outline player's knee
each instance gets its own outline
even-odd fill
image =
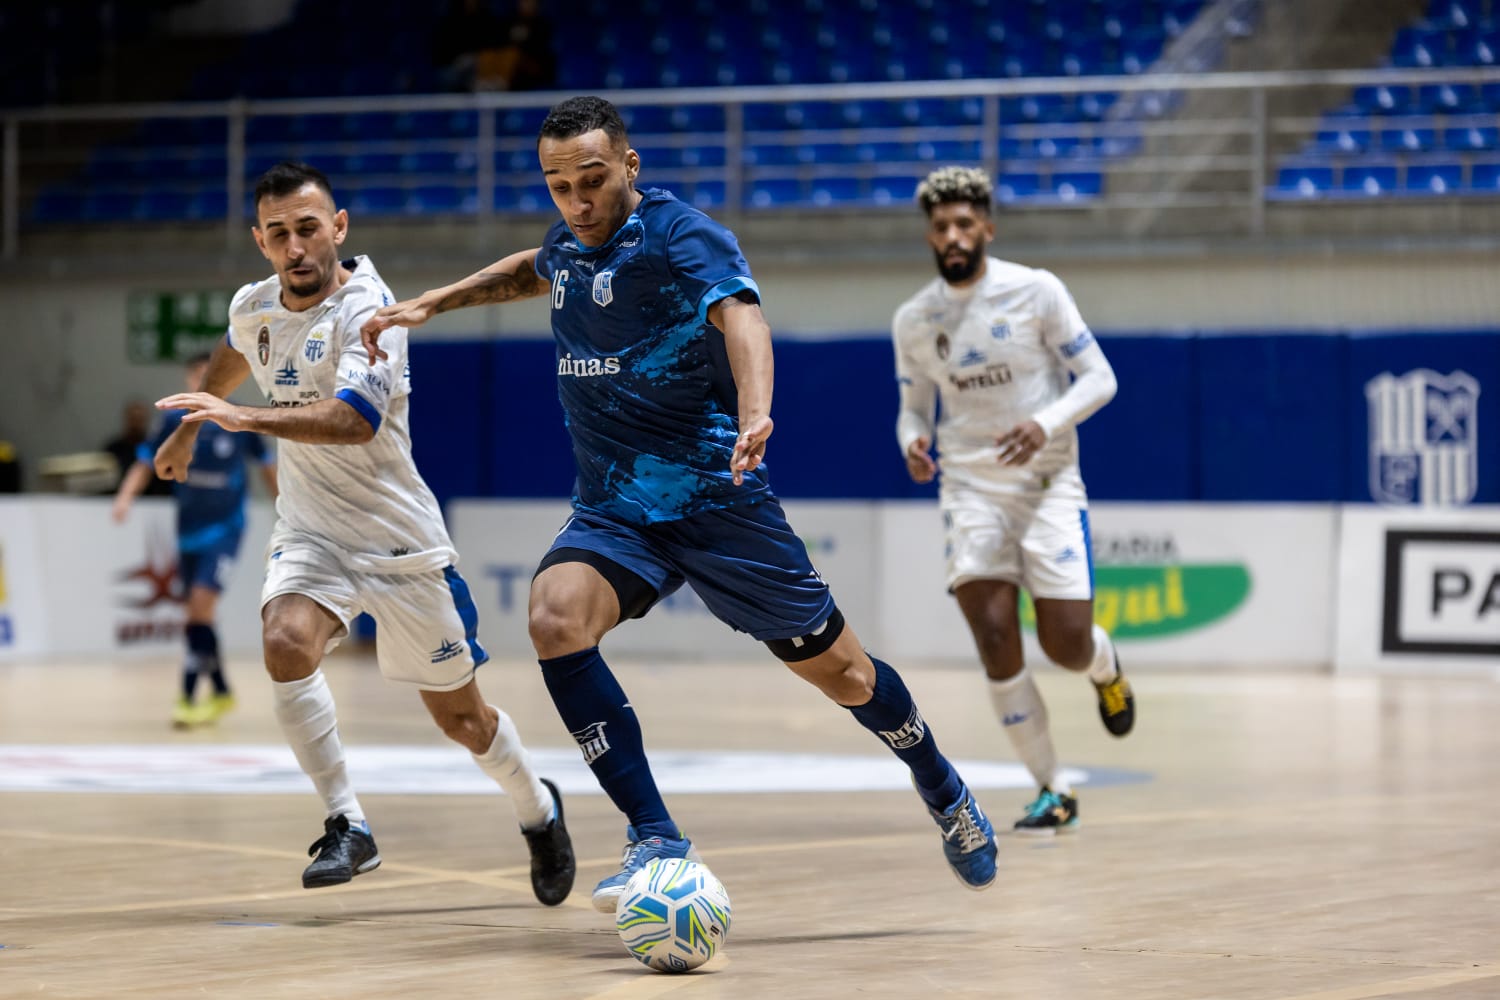
[[[487,750],[494,737],[493,724],[486,725],[487,720],[478,714],[464,713],[444,713],[433,718],[445,736],[476,754],[482,754]]]
[[[531,607],[528,617],[528,633],[538,655],[543,658],[569,654],[596,644],[597,640],[588,638],[586,625],[581,616],[563,607],[545,602],[537,602]]]
[[[310,675],[321,659],[321,650],[318,646],[316,636],[309,630],[284,622],[267,622],[263,629],[263,645],[266,667],[272,679],[279,682],[299,679]]]
[[[1089,629],[1052,629],[1039,632],[1038,641],[1047,657],[1055,663],[1066,668],[1076,670],[1088,667],[1092,654],[1092,635]]]

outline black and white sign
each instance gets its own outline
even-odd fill
[[[1385,535],[1384,604],[1382,625],[1382,650],[1387,653],[1422,653],[1500,656],[1500,531],[1462,530],[1390,530]]]

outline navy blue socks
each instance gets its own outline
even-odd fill
[[[950,808],[959,800],[964,786],[957,772],[939,750],[934,739],[900,676],[885,662],[872,657],[876,675],[872,699],[864,705],[848,707],[859,723],[881,737],[898,757],[911,768],[919,793],[929,806],[941,812]]]
[[[581,749],[585,760],[607,794],[635,828],[638,840],[654,836],[676,839],[683,835],[668,813],[656,786],[644,752],[642,732],[635,712],[596,646],[565,656],[539,660],[546,685],[559,715]]]

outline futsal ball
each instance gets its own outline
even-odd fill
[[[618,900],[616,910],[616,928],[629,954],[654,970],[671,973],[691,971],[709,961],[726,940],[731,918],[731,904],[723,885],[704,864],[685,859],[653,859],[631,877]]]

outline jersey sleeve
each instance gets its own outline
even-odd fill
[[[1077,425],[1112,399],[1117,389],[1115,375],[1101,348],[1083,319],[1071,295],[1061,280],[1048,271],[1039,271],[1041,286],[1038,313],[1043,319],[1043,341],[1056,357],[1059,363],[1073,375],[1073,380],[1064,393],[1032,417],[1050,437],[1061,429]]]
[[[913,442],[921,438],[933,440],[938,387],[922,369],[912,354],[911,347],[914,341],[915,310],[909,304],[899,308],[893,319],[892,332],[895,354],[896,375],[900,402],[896,429],[899,447],[904,455]]]
[[[666,257],[669,268],[685,294],[694,303],[700,321],[706,321],[709,309],[717,302],[743,291],[750,291],[758,302],[761,298],[758,286],[751,275],[749,266],[732,232],[701,213],[692,212],[681,216],[670,229],[666,245]]]
[[[236,339],[235,334],[235,319],[242,312],[244,304],[259,282],[252,282],[241,287],[232,298],[228,309],[225,342],[243,356],[247,356],[245,351],[248,345],[238,342],[244,338]]]
[[[361,341],[360,328],[383,304],[379,293],[373,290],[352,300],[343,312],[334,332],[338,351],[338,370],[334,396],[352,407],[378,432],[392,400],[400,395],[407,360],[407,329],[393,326],[380,334],[380,347],[388,356],[370,364],[367,350]]]

